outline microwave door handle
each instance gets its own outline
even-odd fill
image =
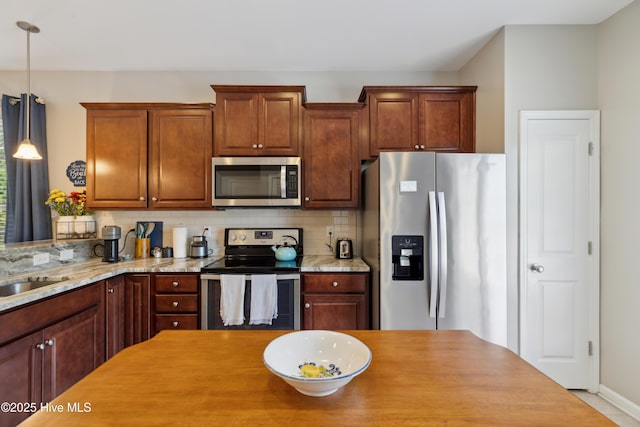
[[[281,198],[285,199],[286,197],[286,182],[287,184],[286,177],[286,166],[282,165],[284,166],[281,166],[280,177],[280,182]]]

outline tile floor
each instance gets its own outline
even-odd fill
[[[576,390],[571,390],[575,395],[585,402],[620,426],[625,427],[640,427],[640,421],[636,420],[618,408],[596,394],[593,394],[586,391]]]

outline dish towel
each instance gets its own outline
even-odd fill
[[[277,300],[278,294],[276,274],[270,274],[268,275],[251,275],[251,295],[250,318],[249,324],[253,325],[264,324],[271,325],[273,319],[277,318],[278,312]]]
[[[220,315],[223,322],[224,326],[244,325],[244,305],[245,283],[245,275],[226,275],[224,274],[220,276],[221,295],[220,300]]]

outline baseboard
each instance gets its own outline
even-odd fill
[[[598,394],[603,398],[611,403],[634,418],[640,421],[640,405],[633,402],[622,396],[604,385],[600,384]]]

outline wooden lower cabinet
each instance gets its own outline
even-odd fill
[[[302,329],[318,329],[341,330],[369,329],[370,322],[369,315],[370,311],[368,273],[303,273],[302,278]]]
[[[194,330],[199,329],[199,274],[155,274],[154,279],[154,334],[166,329],[189,330]]]
[[[126,274],[124,277],[125,293],[125,329],[124,333],[125,347],[145,341],[153,336],[151,326],[151,276],[148,274]]]
[[[0,401],[28,405],[32,405],[33,409],[40,409],[40,405],[50,401],[103,363],[105,359],[105,285],[103,281],[95,284],[5,313],[0,314],[0,324],[13,326],[0,329]],[[0,418],[0,426],[13,426],[26,418],[33,412],[31,406],[27,411],[3,412]]]
[[[124,276],[121,275],[105,280],[106,298],[106,358],[109,359],[125,347],[125,339],[124,335],[125,327],[125,301]]]

